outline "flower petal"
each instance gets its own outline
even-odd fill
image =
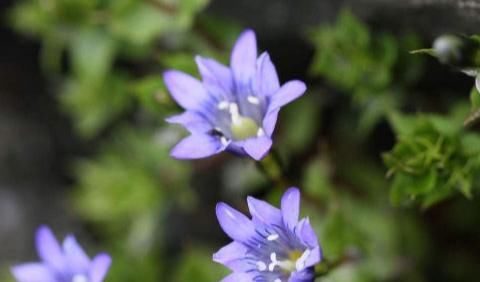
[[[227,276],[220,281],[221,282],[250,282],[254,281],[252,275],[254,274],[237,272],[238,273],[233,273]]]
[[[321,261],[322,259],[322,252],[320,246],[318,246],[311,250],[310,256],[306,259],[305,263],[305,267],[307,268],[315,265]]]
[[[282,221],[282,215],[280,209],[277,208],[262,200],[257,199],[251,196],[247,197],[247,201],[250,213],[252,216],[253,220],[263,224],[270,225],[279,225]]]
[[[239,86],[243,87],[249,83],[254,76],[256,68],[257,52],[257,46],[255,34],[252,30],[246,30],[240,35],[235,44],[232,51],[231,58],[231,66],[235,80],[237,84],[237,91]]]
[[[16,266],[11,269],[12,274],[18,282],[56,282],[55,275],[50,270],[47,266],[41,263],[27,263]]]
[[[104,253],[97,255],[92,261],[90,268],[89,274],[91,281],[92,282],[99,282],[103,281],[110,267],[111,263],[111,258],[108,254]]]
[[[293,272],[288,280],[288,282],[310,282],[314,280],[314,271],[310,269],[304,269],[304,270],[297,272]]]
[[[247,139],[244,144],[243,148],[247,154],[256,160],[261,160],[267,154],[270,149],[272,145],[272,139],[266,136],[262,136],[264,137],[253,138]]]
[[[210,98],[202,83],[195,78],[185,73],[179,71],[173,70],[169,70],[164,73],[164,81],[167,87],[170,92],[173,99],[181,106],[186,109],[201,109],[203,104]]]
[[[286,83],[274,94],[271,96],[271,100],[268,111],[272,111],[281,107],[291,102],[304,94],[306,90],[306,85],[301,81],[297,80],[293,80]]]
[[[239,242],[245,242],[254,236],[255,232],[255,228],[251,220],[241,213],[224,203],[218,203],[216,207],[216,215],[221,227],[228,236],[232,239]]]
[[[61,248],[54,235],[50,228],[42,226],[37,229],[36,236],[36,246],[38,254],[41,260],[57,271],[62,272],[65,266],[64,257]]]
[[[233,76],[231,70],[226,66],[212,59],[204,58],[200,56],[196,56],[195,59],[200,73],[202,77],[203,83],[208,92],[209,92],[220,98],[227,99],[231,97],[234,87]]]
[[[228,267],[233,271],[239,272],[248,270],[252,266],[248,262],[244,260],[248,250],[243,244],[234,241],[220,249],[218,252],[213,255],[213,261],[224,265]]]
[[[305,244],[310,248],[314,248],[318,246],[318,240],[314,230],[310,224],[310,222],[308,218],[303,218],[305,219],[300,220],[295,229],[295,233],[298,239]]]
[[[197,133],[205,133],[212,129],[212,125],[200,114],[196,112],[192,111],[186,111],[181,114],[176,115],[167,118],[166,121],[170,123],[179,124],[186,128],[189,132],[194,134]]]
[[[284,194],[281,200],[281,210],[284,223],[290,230],[293,230],[298,221],[299,216],[300,204],[300,193],[297,187],[292,187],[287,190]]]
[[[245,140],[232,140],[229,144],[227,148],[227,152],[228,151],[239,156],[245,156],[247,155],[244,150],[243,147],[245,143]]]
[[[270,96],[277,92],[280,88],[279,79],[275,67],[272,62],[268,53],[264,52],[260,57],[257,62],[257,70],[255,78],[255,88],[257,93],[265,97]]]
[[[63,249],[66,261],[68,263],[68,267],[75,273],[83,273],[87,271],[90,263],[90,260],[80,245],[79,245],[74,236],[70,235],[65,238],[63,245]]]
[[[222,145],[218,137],[213,136],[206,134],[192,134],[179,142],[171,151],[171,156],[178,159],[194,159],[207,157],[220,152],[225,149],[225,145]]]
[[[280,108],[278,108],[268,112],[264,118],[263,122],[263,126],[265,133],[269,136],[271,136],[273,132],[278,118],[278,114],[280,110]]]

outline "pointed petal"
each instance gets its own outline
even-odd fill
[[[322,252],[320,246],[318,246],[311,250],[310,256],[306,259],[305,263],[305,267],[307,268],[315,265],[319,263],[322,259]]]
[[[167,87],[170,92],[173,99],[182,107],[186,109],[201,109],[203,105],[209,98],[208,94],[204,87],[202,83],[195,78],[185,73],[179,71],[173,70],[169,70],[164,73],[164,81]]]
[[[213,261],[224,265],[228,267],[233,271],[240,272],[248,270],[252,266],[248,262],[244,260],[247,253],[247,248],[242,244],[234,241],[220,249],[218,252],[213,255]]]
[[[258,221],[260,223],[268,225],[279,225],[282,221],[282,215],[280,209],[277,208],[264,201],[248,196],[247,201],[250,213],[252,216],[254,221]]]
[[[47,266],[41,263],[27,263],[16,266],[12,267],[11,271],[17,282],[56,282],[55,274],[51,272]]]
[[[206,134],[192,134],[179,142],[171,151],[171,156],[177,159],[195,159],[207,157],[220,152],[224,150],[225,146],[221,144],[218,137],[213,136]]]
[[[304,94],[306,90],[306,85],[302,82],[298,80],[294,80],[286,83],[274,94],[271,97],[271,101],[269,106],[268,111],[271,111],[279,108],[291,102]]]
[[[111,263],[111,258],[108,254],[104,253],[97,255],[92,261],[90,268],[89,274],[90,276],[91,282],[102,282],[104,279],[110,267]]]
[[[272,110],[267,113],[263,121],[263,127],[265,132],[268,136],[272,136],[278,117],[278,114],[280,110],[280,108],[279,108]]]
[[[205,87],[209,92],[220,98],[226,99],[233,94],[231,94],[234,88],[233,77],[231,70],[226,66],[212,59],[204,58],[196,55],[195,59]]]
[[[47,264],[56,270],[62,272],[65,266],[64,257],[61,248],[54,235],[51,229],[45,226],[42,226],[37,229],[36,236],[36,246],[39,257]]]
[[[189,132],[194,134],[197,133],[205,133],[212,129],[211,124],[200,114],[196,112],[192,111],[186,111],[181,114],[173,116],[167,118],[166,121],[170,123],[179,124],[186,128]]]
[[[251,220],[241,213],[224,203],[218,203],[216,207],[216,215],[221,227],[226,234],[232,239],[239,242],[245,242],[254,236],[255,232],[255,228]]]
[[[314,274],[313,270],[307,269],[305,269],[305,270],[297,272],[293,272],[288,280],[288,282],[312,282],[314,279]]]
[[[228,146],[227,149],[227,151],[237,155],[240,156],[246,156],[246,154],[243,148],[244,144],[245,144],[245,140],[232,140]]]
[[[247,273],[243,273],[239,272],[237,273],[233,273],[227,276],[220,281],[221,282],[250,282],[254,281],[254,277],[252,275],[254,274]]]
[[[234,241],[227,245],[223,247],[217,252],[213,255],[213,261],[225,265],[230,261],[242,258],[244,257],[247,251],[247,248],[242,244]]]
[[[271,61],[269,54],[265,51],[260,57],[257,62],[257,70],[255,78],[255,84],[256,92],[264,97],[270,96],[277,92],[280,88],[279,79],[275,67]]]
[[[231,58],[231,66],[235,80],[238,86],[243,86],[248,84],[254,76],[256,68],[257,52],[257,46],[255,34],[252,30],[246,30],[240,35],[235,44],[232,51]]]
[[[74,236],[70,235],[66,237],[63,243],[63,249],[65,257],[69,267],[73,272],[78,273],[82,273],[86,272],[90,264],[90,260],[80,245],[79,245]]]
[[[295,233],[297,237],[302,242],[307,246],[310,248],[314,248],[318,246],[318,240],[314,230],[312,227],[308,218],[303,218],[297,225],[295,229]]]
[[[272,139],[266,136],[262,136],[264,137],[253,138],[247,139],[244,144],[243,148],[247,154],[257,161],[262,159],[267,154],[270,149],[272,145]]]
[[[292,187],[287,190],[283,196],[281,200],[281,208],[283,220],[285,225],[291,230],[293,230],[298,221],[299,216],[300,204],[300,193],[298,188]]]

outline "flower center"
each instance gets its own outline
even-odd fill
[[[262,128],[258,126],[257,122],[253,118],[246,116],[240,114],[239,108],[237,103],[230,103],[226,101],[223,101],[218,104],[218,108],[221,110],[228,110],[230,117],[231,121],[230,125],[231,137],[236,140],[244,140],[252,137],[263,136],[264,132]],[[251,96],[255,99],[256,97]]]
[[[266,271],[273,272],[277,270],[280,270],[288,274],[297,271],[301,271],[305,269],[306,261],[310,255],[311,251],[307,249],[303,252],[296,250],[290,252],[288,258],[284,260],[279,260],[276,253],[272,252],[270,255],[270,262],[267,263],[259,260],[256,264],[259,271]]]
[[[240,115],[239,114],[234,121],[233,120],[231,126],[232,136],[233,138],[239,140],[243,140],[248,138],[257,136],[257,133],[259,128],[254,120],[248,117],[245,117]]]

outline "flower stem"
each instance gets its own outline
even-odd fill
[[[333,270],[347,263],[353,262],[354,261],[358,259],[358,254],[350,253],[344,255],[337,259],[332,261],[326,260],[328,259],[323,259],[321,263],[317,264],[315,267],[315,277],[317,278],[325,276]]]
[[[272,150],[270,154],[268,154],[265,158],[258,162],[256,164],[260,171],[269,179],[278,186],[283,187],[289,187],[290,182],[285,176],[285,170],[280,157],[278,153]]]

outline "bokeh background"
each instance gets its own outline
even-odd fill
[[[169,149],[187,132],[164,122],[164,117],[181,111],[166,93],[161,73],[170,67],[198,75],[192,58],[198,53],[227,63],[233,41],[244,28],[255,29],[261,50],[269,51],[282,81],[298,78],[308,82],[308,94],[282,111],[275,137],[275,148],[284,166],[284,178],[303,189],[303,213],[312,219],[328,260],[342,262],[319,281],[477,281],[480,274],[480,205],[475,196],[480,167],[478,161],[480,141],[475,129],[463,130],[462,119],[466,116],[473,79],[424,55],[409,55],[409,51],[430,46],[434,38],[444,33],[475,34],[479,27],[480,2],[459,0],[350,0],[264,0],[260,1],[180,0],[3,0],[0,4],[1,17],[0,36],[0,281],[13,281],[8,269],[11,264],[37,259],[32,239],[39,224],[49,224],[60,238],[72,231],[91,254],[104,249],[112,254],[114,263],[106,281],[163,281],[186,282],[219,281],[228,271],[211,261],[211,254],[228,241],[215,220],[214,205],[221,199],[245,211],[245,195],[253,195],[277,203],[284,184],[261,172],[253,161],[225,154],[200,161],[175,161],[168,156]],[[409,170],[398,159],[423,158]],[[423,141],[413,150],[404,143],[417,142],[405,137],[420,136]],[[446,139],[444,151],[436,141]],[[448,153],[454,156],[446,161],[440,157]]]

